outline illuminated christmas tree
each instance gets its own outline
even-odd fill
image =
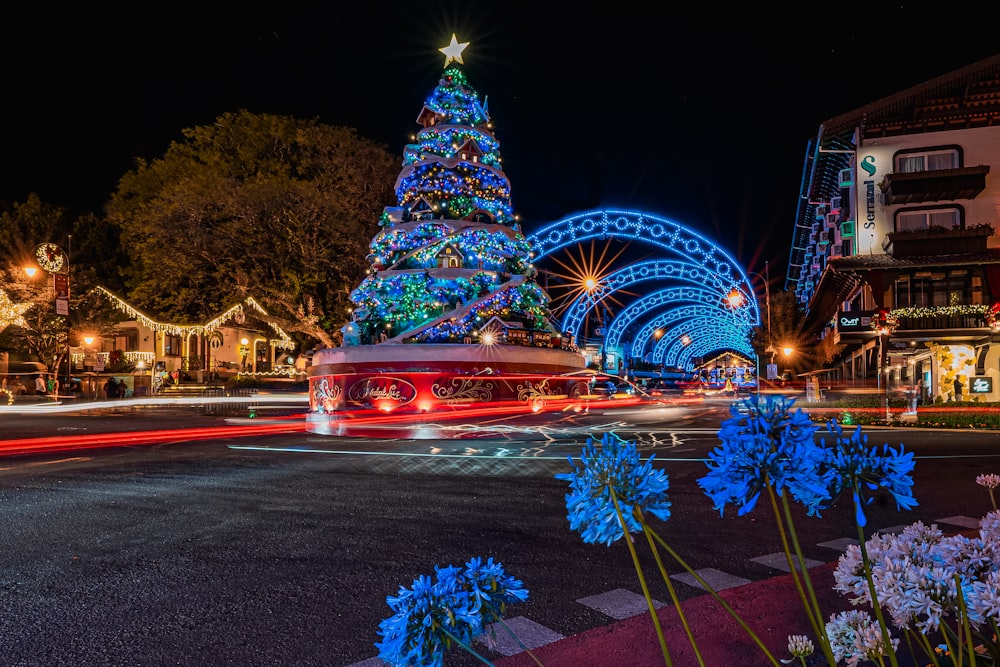
[[[502,169],[499,143],[494,136],[487,106],[466,80],[461,53],[469,43],[459,44],[453,35],[450,46],[440,49],[446,57],[442,76],[417,117],[421,130],[404,150],[402,168],[394,188],[398,204],[385,209],[379,223],[382,229],[370,243],[369,274],[351,294],[355,320],[344,328],[344,345],[410,343],[455,343],[508,342],[501,338],[493,342],[488,323],[496,317],[511,329],[524,332],[528,341],[546,340],[557,333],[550,322],[549,297],[535,282],[536,273],[530,259],[530,247],[512,211],[509,182]]]

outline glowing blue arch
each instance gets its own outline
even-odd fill
[[[695,319],[708,318],[713,321],[719,319],[716,309],[703,306],[696,303],[683,303],[669,310],[657,312],[653,317],[644,323],[638,331],[634,334],[631,346],[628,351],[631,358],[642,358],[646,355],[647,345],[654,350],[657,343],[661,339],[665,328],[675,324]],[[607,344],[617,350],[620,345],[620,339],[612,341],[609,337]],[[694,335],[694,331],[687,331],[688,335]]]
[[[755,359],[755,352],[744,337],[739,336],[739,331],[731,325],[712,317],[701,317],[687,320],[676,325],[666,331],[654,347],[652,358],[653,363],[674,367],[688,368],[690,360],[720,350],[730,350],[744,355],[751,359]]]
[[[724,307],[732,283],[721,280],[703,267],[693,263],[673,260],[649,260],[621,268],[603,277],[602,284],[590,292],[577,297],[567,309],[561,326],[562,330],[578,335],[580,329],[588,314],[598,303],[612,294],[640,282],[654,280],[662,281],[687,282],[710,287],[715,286],[717,310],[726,317],[732,326],[733,320],[733,310]]]
[[[606,345],[611,348],[618,349],[627,330],[638,320],[654,310],[665,308],[671,309],[668,313],[671,319],[718,314],[720,298],[720,292],[683,285],[677,285],[648,295],[630,304],[616,315],[606,337]],[[670,321],[661,316],[645,323],[634,336],[629,351],[631,357],[642,357],[647,342],[655,337],[655,332]],[[730,318],[741,315],[730,310],[726,313]],[[742,322],[744,326],[753,323]]]
[[[560,328],[578,337],[580,328],[589,313],[605,298],[623,287],[642,280],[660,279],[667,282],[690,282],[714,289],[718,307],[710,308],[708,292],[697,295],[690,310],[678,302],[673,309],[687,314],[689,322],[700,321],[698,349],[717,344],[717,349],[730,349],[753,356],[749,341],[752,327],[760,325],[760,313],[753,289],[742,268],[724,251],[702,236],[672,221],[645,213],[613,210],[599,210],[569,217],[550,224],[527,237],[533,248],[532,256],[535,261],[587,240],[613,238],[644,243],[664,249],[674,258],[638,264],[605,277],[605,284],[595,291],[576,300],[567,310]],[[613,340],[617,348],[626,329],[644,313],[665,307],[665,303],[656,299],[644,300],[633,310],[629,310],[627,317],[619,316],[612,322],[605,347]],[[726,298],[734,290],[744,295],[742,303],[728,308]],[[649,340],[658,327],[646,326],[641,331]],[[632,347],[644,347],[647,341],[635,336]]]

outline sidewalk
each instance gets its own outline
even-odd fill
[[[545,667],[661,667],[666,664],[651,618],[647,612],[536,648],[531,650]],[[786,574],[722,591],[718,594],[734,609],[778,661],[792,657],[787,651],[787,639],[790,634],[807,635],[815,641],[791,574]],[[705,667],[763,667],[773,665],[734,618],[709,593],[683,601],[682,607]],[[698,667],[698,662],[673,605],[658,609],[658,615],[674,667]],[[849,598],[833,590],[836,561],[809,569],[810,575],[826,621],[834,613],[852,608]],[[536,662],[525,652],[493,661],[496,667],[538,667]]]

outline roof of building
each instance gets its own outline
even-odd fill
[[[980,264],[995,264],[1000,263],[1000,248],[992,248],[980,252],[944,255],[898,257],[886,254],[860,255],[828,259],[827,266],[839,272],[852,271],[862,271],[874,269],[905,269],[927,267],[962,266]]]

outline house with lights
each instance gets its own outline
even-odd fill
[[[922,380],[930,401],[1000,401],[1000,236],[1000,57],[996,55],[823,122],[808,144],[785,287],[794,293],[807,312],[807,333],[830,338],[841,348],[834,370],[843,382],[904,388]]]
[[[296,344],[271,318],[265,309],[252,297],[248,297],[208,321],[198,324],[180,324],[153,318],[126,301],[99,286],[95,291],[117,310],[125,314],[125,319],[115,324],[110,334],[81,336],[82,346],[72,349],[73,367],[79,371],[105,372],[123,361],[126,366],[151,374],[170,374],[179,379],[186,378],[199,382],[227,378],[240,373],[261,376],[290,376],[295,374],[295,359],[291,356]]]

